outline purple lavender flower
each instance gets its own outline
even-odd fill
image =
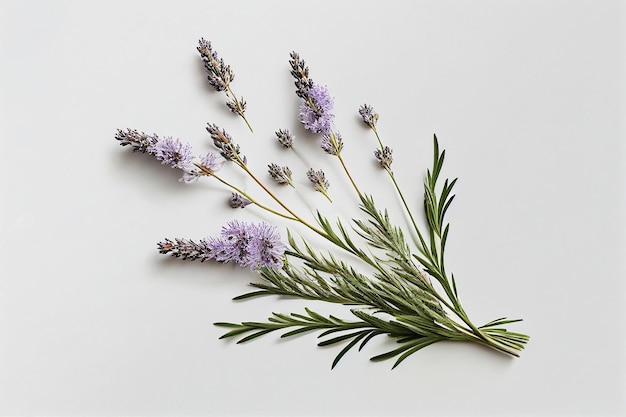
[[[259,269],[263,267],[282,267],[286,246],[280,240],[280,236],[275,226],[262,222],[254,226],[254,237],[251,241],[248,248],[248,266],[253,269]]]
[[[162,164],[169,165],[173,168],[187,170],[192,164],[193,155],[191,146],[188,144],[184,144],[178,139],[174,139],[170,137],[166,137],[147,148],[147,152],[153,154]]]
[[[160,254],[169,254],[177,258],[181,258],[184,260],[196,260],[198,259],[203,262],[208,259],[212,259],[213,258],[211,250],[204,239],[197,243],[191,240],[185,239],[176,239],[173,241],[169,239],[165,239],[165,241],[157,243]]]
[[[217,91],[223,91],[227,89],[229,85],[234,79],[234,73],[229,66],[224,63],[223,59],[218,58],[217,54],[213,49],[210,41],[206,41],[203,37],[199,41],[199,45],[197,48],[208,74],[208,83]]]
[[[342,141],[341,136],[338,131],[335,133],[331,131],[329,134],[323,136],[321,143],[321,148],[327,153],[331,155],[336,155],[340,153],[343,148],[343,144]]]
[[[307,172],[307,176],[309,180],[313,185],[315,190],[323,194],[328,200],[332,202],[327,192],[330,185],[328,181],[325,176],[324,172],[321,170],[316,171],[311,167]]]
[[[362,118],[363,122],[367,125],[372,129],[375,129],[377,121],[378,121],[379,117],[378,113],[375,112],[372,106],[367,105],[369,104],[365,104],[360,107],[359,112]]]
[[[293,145],[293,141],[294,137],[288,129],[282,129],[280,130],[275,132],[276,135],[279,142],[286,148],[291,148]]]
[[[232,192],[230,200],[229,198],[229,204],[231,208],[243,208],[252,203],[250,200],[237,193],[233,193]]]
[[[284,254],[286,247],[281,241],[276,227],[263,222],[259,224],[247,223],[233,220],[223,227],[219,238],[209,238],[208,242],[213,258],[219,262],[234,262],[242,266],[257,269],[264,267],[278,267],[282,266]]]
[[[294,51],[290,53],[290,58],[289,62],[292,68],[291,73],[295,79],[296,93],[300,98],[307,99],[309,90],[313,87],[313,80],[309,76],[309,69],[304,60],[299,57],[299,54]]]
[[[225,162],[225,160],[219,157],[216,153],[208,152],[201,160],[201,165],[206,168],[213,172],[216,172],[221,169],[221,168]]]
[[[268,164],[268,172],[272,179],[273,179],[279,184],[283,185],[290,184],[293,188],[292,177],[292,172],[287,166],[281,167],[274,163]]]
[[[240,155],[240,149],[239,145],[234,144],[230,135],[226,131],[215,124],[208,123],[206,129],[210,134],[214,144],[220,151],[221,156],[227,160],[232,161],[238,161],[238,159],[244,160]]]
[[[385,146],[382,151],[380,149],[376,149],[374,152],[375,157],[379,163],[384,169],[389,170],[393,161],[392,149],[387,146]]]
[[[115,138],[119,141],[121,146],[132,146],[134,152],[138,151],[144,153],[148,153],[152,146],[160,140],[156,134],[152,135],[148,135],[143,132],[139,132],[134,129],[128,129],[125,131],[118,129]]]
[[[331,112],[334,104],[332,99],[329,94],[327,87],[313,83],[313,85],[308,91],[308,96],[300,106],[300,120],[304,125],[305,128],[317,133],[329,134],[334,116]]]

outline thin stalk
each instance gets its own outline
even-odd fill
[[[247,125],[250,131],[250,132],[254,132],[250,124],[245,116],[244,111],[236,95],[235,95],[230,87],[230,84],[228,84],[227,87],[228,92],[232,95],[232,99],[235,104],[237,108],[237,112],[243,119]]]
[[[250,201],[250,202],[258,207],[283,218],[291,220],[298,221],[298,219],[294,217],[279,212],[271,208],[260,203],[255,199],[241,189],[226,181],[207,168],[199,164],[195,165],[202,170],[206,175],[214,178],[223,184],[237,192]]]

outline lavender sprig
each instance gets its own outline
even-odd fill
[[[293,187],[292,178],[292,172],[287,166],[281,167],[274,163],[268,164],[268,172],[271,178],[277,183],[281,185],[289,185]]]
[[[339,132],[332,132],[332,131],[328,134],[323,136],[321,143],[321,147],[326,153],[331,155],[338,156],[343,148],[343,144],[341,136]]]
[[[372,129],[376,129],[376,125],[379,118],[379,114],[374,111],[373,107],[367,104],[363,104],[359,109],[359,114],[361,115],[363,122],[367,125]]]
[[[244,208],[253,202],[250,200],[238,193],[232,193],[230,198],[229,200],[229,204],[231,208]]]
[[[240,155],[240,146],[232,142],[231,136],[222,128],[215,124],[208,123],[206,129],[210,135],[216,148],[218,148],[222,157],[229,161],[244,161]]]
[[[301,98],[307,100],[309,95],[309,91],[313,86],[313,80],[309,78],[309,69],[306,65],[305,61],[300,58],[299,54],[293,51],[290,55],[291,74],[295,78],[296,94]]]
[[[242,117],[252,133],[252,129],[244,114],[246,109],[246,102],[242,96],[239,100],[233,92],[230,86],[235,77],[230,65],[226,65],[223,59],[219,58],[217,53],[213,48],[211,42],[201,38],[199,41],[197,49],[199,53],[206,69],[208,82],[217,92],[225,91],[228,99],[226,105],[232,112],[237,114]]]
[[[223,227],[220,236],[203,239],[197,243],[191,240],[178,238],[173,240],[167,239],[157,244],[160,253],[167,254],[186,260],[197,260],[204,261],[210,259],[223,263],[233,262],[245,267],[256,270],[263,268],[280,268],[283,264],[286,246],[282,242],[276,226],[270,225],[264,222],[256,224],[233,220]]]
[[[118,129],[114,139],[120,141],[120,146],[131,146],[134,152],[148,153],[150,148],[157,143],[159,139],[157,135],[149,135],[134,129],[128,129],[124,130]]]
[[[282,129],[275,132],[275,133],[280,144],[286,148],[292,148],[293,144],[294,137],[292,133],[287,129]]]
[[[327,87],[313,83],[313,85],[308,91],[307,96],[300,106],[300,120],[306,129],[313,131],[315,133],[329,134],[331,129],[334,117],[333,111],[334,101],[330,95]]]
[[[374,152],[374,156],[381,166],[383,168],[386,170],[391,170],[391,165],[393,161],[392,149],[387,146],[384,146],[383,150],[377,149]]]
[[[179,239],[179,238],[172,240],[166,238],[164,241],[157,243],[159,253],[164,254],[169,254],[177,258],[194,261],[198,259],[202,262],[209,259],[213,259],[212,250],[204,239],[197,243],[191,240],[185,239]]]
[[[147,152],[153,154],[162,164],[183,170],[191,169],[193,157],[191,145],[181,142],[180,139],[174,139],[170,137],[166,137],[165,139],[159,140],[148,148]]]
[[[264,267],[277,268],[282,267],[286,247],[280,240],[280,236],[276,227],[263,222],[256,224],[233,220],[223,227],[219,237],[208,238],[207,243],[215,260],[219,262],[235,262],[241,266],[253,269],[259,269]]]
[[[327,180],[323,171],[321,170],[316,171],[311,167],[307,172],[307,177],[313,185],[314,189],[322,194],[331,202],[332,202],[328,194],[328,189],[330,185],[329,181]]]

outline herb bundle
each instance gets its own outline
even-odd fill
[[[304,128],[318,135],[322,151],[337,159],[358,199],[361,217],[349,220],[331,220],[319,210],[314,218],[307,220],[272,191],[274,187],[288,185],[295,188],[290,167],[269,163],[267,173],[273,184],[267,183],[249,167],[240,147],[225,129],[211,122],[205,127],[216,149],[201,157],[194,156],[191,146],[177,139],[144,133],[133,129],[119,130],[115,136],[121,146],[129,146],[135,151],[150,154],[164,164],[181,171],[181,181],[191,183],[203,177],[213,178],[231,192],[229,203],[234,209],[252,206],[301,225],[307,230],[333,244],[338,253],[314,248],[307,237],[287,231],[286,243],[282,241],[277,226],[263,222],[253,224],[234,219],[222,227],[221,234],[196,241],[180,238],[158,242],[159,252],[186,260],[232,262],[255,271],[261,279],[250,284],[255,289],[234,299],[240,300],[263,296],[286,296],[346,305],[351,313],[350,319],[325,316],[307,308],[303,312],[287,314],[274,313],[264,321],[249,321],[240,323],[220,322],[214,324],[227,330],[221,338],[238,338],[239,344],[278,330],[284,338],[311,331],[319,331],[320,346],[341,345],[332,367],[350,350],[363,348],[372,338],[382,335],[395,339],[397,347],[372,357],[373,362],[395,358],[394,368],[412,354],[429,345],[444,341],[473,342],[516,357],[530,338],[526,335],[509,331],[503,326],[522,320],[500,318],[478,326],[471,321],[460,302],[454,276],[445,269],[444,257],[449,228],[445,215],[454,198],[452,192],[457,180],[441,179],[445,155],[434,136],[433,162],[425,177],[423,209],[419,210],[426,218],[426,228],[419,228],[415,219],[416,213],[407,202],[392,171],[393,152],[381,139],[377,127],[379,115],[367,104],[360,107],[359,114],[377,140],[374,157],[395,188],[411,226],[409,234],[415,238],[408,242],[402,229],[392,223],[387,211],[378,208],[372,195],[359,188],[342,155],[343,141],[340,132],[334,128],[333,100],[327,88],[313,81],[305,61],[292,51],[289,62],[297,93],[301,100],[298,117]],[[232,92],[233,70],[220,59],[209,41],[201,39],[197,49],[207,71],[208,82],[215,90],[226,92],[228,109],[243,119],[252,133],[252,128],[245,116],[246,102]],[[271,207],[218,173],[225,163],[235,164],[258,185],[258,191],[270,197],[274,203]],[[323,171],[311,168],[305,173],[313,188],[332,202],[328,189],[330,184]],[[276,138],[285,149],[292,149],[295,137],[287,128],[275,131]],[[359,265],[342,260],[339,253],[350,255]]]

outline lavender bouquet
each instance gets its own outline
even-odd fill
[[[478,326],[470,320],[459,299],[454,276],[445,269],[444,256],[449,227],[444,217],[454,198],[452,191],[457,180],[441,179],[445,155],[434,136],[433,166],[427,170],[424,182],[423,214],[426,220],[425,230],[419,228],[414,213],[400,189],[392,168],[393,150],[384,144],[377,129],[378,114],[367,103],[359,108],[359,115],[378,141],[374,157],[395,188],[411,226],[408,234],[414,238],[408,241],[402,229],[393,224],[387,211],[378,208],[373,197],[358,186],[342,155],[343,143],[341,135],[334,127],[333,101],[326,87],[313,81],[305,61],[292,51],[289,62],[297,93],[301,100],[298,117],[305,128],[318,135],[323,152],[337,159],[358,199],[361,217],[349,221],[331,220],[318,210],[313,219],[307,219],[278,197],[273,189],[280,186],[294,186],[291,168],[273,163],[268,164],[267,181],[250,169],[240,147],[224,129],[211,122],[206,127],[215,149],[200,158],[194,155],[191,146],[171,137],[161,137],[131,129],[117,131],[116,138],[121,146],[129,146],[134,151],[150,154],[163,164],[181,171],[181,182],[192,183],[205,176],[218,182],[231,192],[230,204],[232,208],[255,207],[292,222],[331,243],[337,252],[315,248],[310,237],[287,230],[284,243],[277,226],[264,222],[254,223],[232,220],[222,227],[220,234],[195,241],[183,238],[166,239],[158,243],[158,252],[186,260],[232,262],[256,272],[260,279],[250,284],[254,290],[234,298],[239,300],[268,295],[293,297],[349,305],[350,319],[322,315],[308,308],[302,312],[288,314],[274,313],[267,320],[237,323],[219,322],[214,325],[227,329],[221,338],[239,338],[239,344],[276,331],[284,338],[312,331],[320,331],[318,346],[341,345],[332,367],[352,348],[361,349],[374,337],[384,335],[395,340],[398,346],[372,357],[372,362],[395,358],[394,367],[422,348],[441,341],[473,342],[516,357],[530,338],[526,335],[509,331],[502,326],[522,320],[499,318]],[[210,86],[227,95],[227,107],[244,120],[252,133],[252,128],[245,115],[246,101],[232,92],[234,72],[217,54],[208,40],[200,39],[197,49],[206,69]],[[234,165],[257,183],[259,192],[268,195],[275,205],[262,204],[257,196],[232,183],[218,172],[226,162]],[[323,171],[311,168],[305,173],[313,188],[330,200],[328,180]],[[287,151],[293,147],[294,137],[288,129],[275,131],[276,138]],[[348,255],[354,262],[343,261],[343,255]]]

